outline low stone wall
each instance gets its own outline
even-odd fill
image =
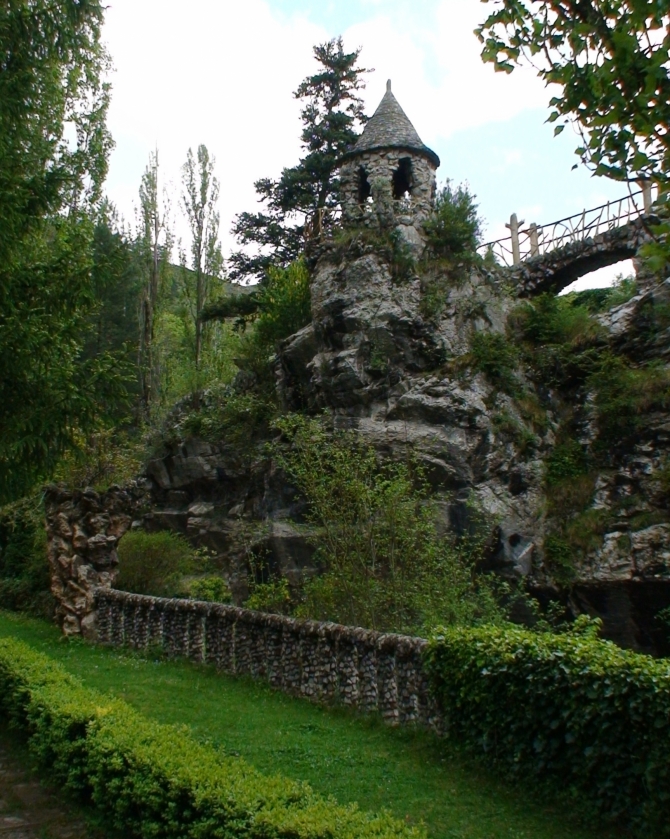
[[[101,642],[118,646],[127,645],[141,650],[156,644],[173,656],[183,656],[197,662],[210,664],[227,673],[266,679],[275,688],[324,704],[337,703],[367,712],[378,712],[386,722],[393,725],[415,724],[442,732],[443,722],[423,668],[422,654],[427,642],[423,639],[376,632],[329,623],[305,621],[223,605],[186,600],[154,598],[102,588],[96,595],[98,637]]]

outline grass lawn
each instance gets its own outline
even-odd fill
[[[309,782],[319,793],[334,796],[341,803],[356,801],[366,810],[387,809],[412,823],[424,821],[432,839],[594,839],[620,835],[580,827],[561,804],[540,800],[519,781],[514,786],[503,784],[491,773],[458,752],[456,747],[422,732],[387,728],[376,719],[359,717],[342,710],[325,710],[274,691],[262,683],[218,674],[213,669],[184,662],[145,659],[133,653],[66,641],[51,624],[0,611],[0,635],[19,638],[55,659],[90,686],[122,698],[142,712],[162,722],[188,724],[196,735],[241,755],[263,772],[278,773]]]

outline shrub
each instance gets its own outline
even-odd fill
[[[122,538],[119,544],[119,573],[114,585],[117,589],[145,595],[171,597],[183,592],[183,577],[195,571],[193,549],[184,538],[174,533],[166,531],[151,533],[140,531],[131,531]]]
[[[488,627],[471,629],[455,628],[440,630],[431,640],[426,657],[426,667],[451,732],[490,763],[514,775],[557,783],[577,803],[587,801],[598,814],[657,837],[670,835],[670,663],[622,650],[611,643],[572,635],[537,634],[521,629]]]
[[[132,434],[124,430],[106,428],[101,428],[85,437],[81,432],[74,435],[74,446],[63,456],[54,473],[54,481],[65,483],[67,486],[81,488],[92,487],[101,491],[113,484],[124,484],[141,472],[144,452],[144,442],[141,435],[136,431]]]
[[[575,579],[574,549],[564,536],[558,533],[549,533],[545,539],[544,544],[545,562],[554,580],[562,585],[568,585]]]
[[[266,439],[270,423],[278,411],[274,400],[256,392],[240,393],[229,387],[214,389],[205,394],[198,409],[191,411],[185,416],[180,425],[182,435],[194,436],[217,443],[228,443],[243,458],[255,452],[255,444],[258,440]]]
[[[519,381],[515,373],[519,363],[519,355],[517,350],[511,342],[503,335],[499,333],[483,332],[475,332],[471,339],[470,350],[471,363],[474,369],[484,374],[491,383],[510,395],[520,394],[521,388]]]
[[[373,253],[385,261],[393,280],[398,283],[404,282],[415,276],[417,267],[416,261],[412,250],[399,230],[374,227],[357,227],[338,230],[333,239],[333,248],[331,254],[332,260],[353,259],[366,253]]]
[[[602,334],[603,330],[599,323],[591,317],[586,307],[576,305],[567,297],[559,297],[546,293],[535,298],[532,303],[524,303],[515,313],[513,320],[520,327],[524,339],[537,345],[556,344],[567,344],[576,345],[583,344]]]
[[[292,415],[277,422],[290,445],[277,450],[277,458],[302,493],[308,505],[307,519],[313,526],[311,539],[316,549],[316,560],[326,571],[306,581],[297,615],[386,631],[418,633],[437,623],[471,623],[502,618],[487,578],[474,574],[474,565],[478,552],[467,538],[459,542],[437,534],[436,515],[421,468],[414,461],[384,461],[354,434],[342,432],[329,433],[319,422]]]
[[[597,370],[589,378],[587,384],[595,393],[599,432],[595,447],[606,453],[614,446],[629,443],[645,420],[645,415],[654,410],[666,410],[670,405],[670,372],[663,364],[655,363],[639,367],[631,367],[621,358],[606,353]]]
[[[304,260],[298,260],[286,268],[271,267],[268,272],[268,278],[259,291],[259,302],[260,312],[256,325],[258,341],[267,348],[270,353],[274,352],[277,343],[290,336],[309,323],[311,319],[311,302],[309,273]]]
[[[241,369],[254,375],[259,385],[270,394],[274,392],[274,378],[270,361],[275,354],[278,344],[308,324],[311,319],[311,301],[309,272],[303,260],[298,260],[286,268],[270,267],[266,281],[261,286],[255,296],[257,307],[256,312],[240,322],[245,327],[250,326],[243,335],[235,362]]]
[[[477,214],[478,205],[474,203],[475,196],[471,195],[466,184],[453,187],[451,181],[447,180],[436,196],[434,211],[424,225],[428,245],[433,254],[455,264],[460,262],[467,266],[473,264],[476,258],[476,250],[481,241],[482,231],[482,224]]]
[[[265,582],[258,582],[252,581],[250,595],[244,604],[246,608],[259,611],[277,614],[290,614],[293,605],[288,580],[284,577],[277,579],[272,579]]]
[[[547,486],[554,486],[567,479],[571,479],[586,474],[588,465],[586,453],[581,445],[575,441],[569,441],[556,445],[545,461],[545,478]]]
[[[99,809],[113,829],[132,836],[213,839],[349,839],[420,839],[426,835],[422,830],[406,827],[387,814],[371,815],[359,811],[355,805],[339,806],[314,794],[308,785],[278,776],[266,777],[238,757],[227,756],[210,746],[196,742],[185,727],[162,725],[148,720],[121,701],[109,698],[85,687],[47,657],[12,639],[1,639],[0,644],[0,709],[14,724],[28,734],[31,752],[59,784]]]
[[[612,287],[588,289],[583,291],[566,294],[562,298],[574,306],[583,307],[593,314],[605,312],[630,300],[637,292],[637,285],[634,277],[625,277],[619,273]]]
[[[229,585],[222,577],[216,576],[208,576],[195,579],[190,582],[187,587],[188,596],[192,599],[207,602],[214,602],[228,604],[232,602],[232,594]]]
[[[530,302],[524,302],[511,313],[507,323],[528,369],[538,381],[552,388],[557,387],[573,390],[575,386],[581,386],[589,375],[598,368],[604,349],[604,329],[586,308],[568,297],[559,297],[549,294],[542,294]]]
[[[507,438],[517,446],[520,455],[530,454],[538,447],[538,439],[525,425],[518,420],[507,411],[503,411],[493,415],[492,420],[493,425],[496,430],[503,438]]]
[[[44,511],[40,496],[31,496],[0,508],[0,607],[27,612],[43,617],[52,618],[54,609],[54,602],[50,590],[50,576],[47,555],[46,533],[44,525]]]

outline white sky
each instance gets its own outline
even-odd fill
[[[220,215],[224,255],[235,245],[229,231],[235,213],[257,208],[253,183],[261,177],[278,175],[283,167],[293,165],[299,157],[299,106],[291,93],[313,68],[312,46],[342,33],[346,49],[362,47],[361,64],[375,68],[364,94],[368,113],[372,114],[383,94],[387,77],[393,80],[393,91],[423,139],[442,158],[438,179],[467,180],[478,199],[489,240],[506,234],[504,224],[513,211],[528,222],[545,223],[622,196],[626,186],[590,176],[582,167],[572,172],[577,137],[568,130],[556,139],[546,121],[550,95],[531,69],[518,69],[511,75],[499,74],[479,60],[480,45],[471,30],[486,17],[487,7],[474,0],[246,0],[109,0],[105,36],[115,67],[109,125],[117,145],[111,158],[107,192],[124,217],[132,221],[140,180],[152,149],[158,147],[163,178],[172,183],[178,234],[185,228],[178,220],[179,177],[188,148],[204,142],[216,158],[216,170],[221,183]],[[620,264],[591,277],[588,285],[607,282],[628,265]]]

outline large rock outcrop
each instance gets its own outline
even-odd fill
[[[439,503],[441,530],[467,532],[474,508],[486,515],[491,531],[485,567],[533,589],[542,599],[559,598],[575,612],[586,611],[604,618],[607,635],[624,645],[650,651],[666,649],[664,629],[655,616],[670,604],[669,413],[657,405],[645,414],[635,434],[598,459],[581,480],[582,510],[567,506],[562,530],[583,527],[567,573],[557,552],[556,502],[547,486],[547,462],[567,435],[586,451],[594,446],[598,433],[594,396],[583,383],[568,391],[541,382],[522,361],[514,371],[515,390],[501,386],[472,356],[478,336],[507,336],[522,298],[528,297],[528,284],[508,270],[450,271],[429,263],[395,265],[391,254],[368,234],[322,243],[312,258],[312,323],[283,343],[275,364],[279,396],[288,410],[330,413],[336,428],[354,429],[384,456],[403,457],[409,450],[421,459]],[[292,581],[316,572],[313,547],[305,536],[303,503],[276,464],[257,446],[243,452],[229,438],[208,442],[179,434],[178,423],[145,469],[153,500],[139,521],[146,530],[173,529],[211,551],[230,582],[237,603],[246,597],[250,553]],[[68,632],[84,631],[91,598],[80,574],[96,576],[89,588],[111,584],[116,542],[135,514],[119,507],[115,493],[101,499],[64,497],[50,521],[52,563],[61,604],[61,619]],[[670,349],[670,283],[647,277],[634,297],[598,316],[598,345],[635,366],[655,361],[664,371]],[[86,532],[75,545],[74,521],[86,521]]]

